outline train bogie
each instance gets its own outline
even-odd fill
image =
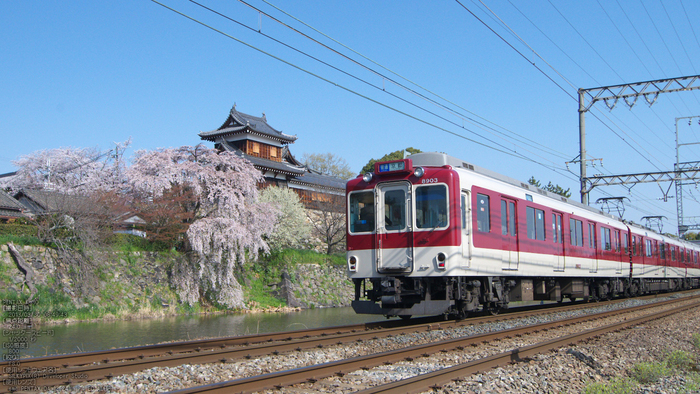
[[[453,314],[461,317],[477,310],[497,310],[508,306],[510,301],[523,301],[575,299],[599,299],[697,287],[700,270],[698,259],[699,247],[666,237],[567,199],[479,168],[443,154],[422,153],[403,160],[376,164],[374,173],[350,181],[347,186],[348,220],[347,226],[348,274],[355,284],[355,299],[352,304],[356,312],[392,316]]]

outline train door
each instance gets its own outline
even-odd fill
[[[554,271],[558,271],[563,272],[565,269],[565,249],[564,245],[563,214],[558,212],[553,212],[552,215],[553,239],[554,247],[553,251],[555,260]]]
[[[501,198],[501,223],[502,245],[502,270],[517,270],[519,266],[519,255],[517,234],[516,211],[516,206],[515,201],[505,198]]]
[[[469,268],[471,259],[471,244],[470,239],[471,215],[469,191],[465,190],[462,190],[461,195],[461,221],[462,251],[461,268]]]
[[[652,241],[653,245],[653,254],[652,259],[653,263],[652,264],[656,267],[655,272],[658,274],[659,271],[658,268],[664,266],[662,262],[659,258],[658,247],[658,243],[657,239]],[[665,278],[666,274],[665,269],[664,268],[664,272],[663,274]]]
[[[613,233],[613,245],[615,253],[616,262],[616,266],[615,273],[617,274],[621,274],[622,268],[622,263],[624,259],[624,255],[621,248],[621,235],[620,230],[615,229]]]
[[[590,222],[588,223],[589,229],[589,245],[588,245],[591,250],[591,265],[589,271],[591,273],[597,272],[598,268],[599,248],[598,250],[596,239],[597,239],[596,234],[596,227],[595,223]]]
[[[411,185],[407,182],[381,184],[377,186],[376,201],[376,216],[375,220],[376,226],[377,266],[378,272],[410,272],[413,268],[413,251],[412,218],[411,212],[412,200]]]
[[[637,245],[638,245],[637,239],[637,235],[631,235],[631,259],[630,268],[634,275],[641,275],[642,273],[641,268],[642,266],[639,261]]]
[[[649,260],[646,258],[644,245],[645,239],[643,236],[639,236],[637,240],[638,254],[640,263],[638,266],[638,274],[642,275],[649,272],[649,268],[646,266],[649,264]]]

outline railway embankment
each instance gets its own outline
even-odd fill
[[[7,243],[0,246],[0,290],[3,299],[16,298],[21,294],[28,295],[32,287],[36,289],[34,310],[41,311],[39,322],[64,322],[101,319],[128,319],[193,313],[222,312],[207,305],[188,306],[179,302],[172,269],[185,256],[177,253],[105,251],[82,253],[67,251],[41,246],[15,246],[23,261],[21,265],[13,255]],[[279,300],[279,307],[272,308],[255,301],[253,294],[248,296],[248,312],[285,309],[347,306],[352,298],[352,287],[344,272],[344,267],[332,264],[307,264],[300,262],[280,271],[281,275],[264,277],[251,272],[240,281],[245,289],[262,288],[265,294]]]

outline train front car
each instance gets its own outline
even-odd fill
[[[348,272],[355,285],[355,298],[351,305],[357,313],[407,317],[414,315],[440,315],[454,312],[456,301],[471,298],[466,294],[471,286],[465,283],[459,286],[459,279],[451,276],[450,271],[459,265],[463,255],[462,242],[462,223],[467,219],[462,217],[459,180],[457,172],[445,162],[444,155],[430,154],[418,154],[402,160],[376,163],[374,172],[347,182],[347,252]]]

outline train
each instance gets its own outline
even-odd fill
[[[374,171],[360,175],[346,183],[347,274],[354,284],[354,298],[351,304],[356,313],[406,318],[423,315],[441,315],[464,318],[477,311],[497,313],[516,301],[600,300],[695,288],[700,284],[699,245],[664,235],[562,196],[484,169],[443,153],[428,152],[411,155],[404,159],[374,163]]]

